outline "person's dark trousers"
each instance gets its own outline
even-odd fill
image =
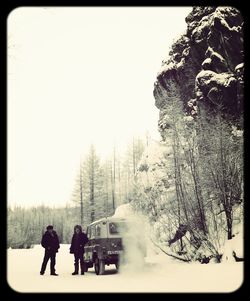
[[[40,273],[43,274],[45,273],[43,272],[45,272],[48,261],[50,258],[50,273],[53,274],[55,273],[56,256],[56,253],[49,250],[45,250],[45,253],[41,269]]]
[[[82,252],[78,253],[74,253],[75,263],[74,262],[75,268],[75,272],[73,272],[78,274],[79,270],[79,263],[80,261],[81,273],[82,274],[84,274],[84,264],[83,253]]]

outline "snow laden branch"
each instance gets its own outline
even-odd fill
[[[164,250],[162,247],[151,238],[151,240],[150,238],[151,242],[165,254],[179,260],[186,262],[191,262],[191,260],[186,258],[182,258],[178,256],[177,255],[172,253],[169,251]]]

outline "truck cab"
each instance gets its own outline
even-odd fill
[[[97,275],[102,275],[105,271],[105,265],[115,264],[116,268],[119,269],[120,260],[121,260],[124,250],[122,239],[126,233],[128,226],[127,222],[125,218],[121,218],[107,217],[108,218],[103,218],[90,224],[87,228],[87,234],[89,241],[84,247],[85,251],[84,255],[85,267],[85,271],[94,266],[95,271]]]

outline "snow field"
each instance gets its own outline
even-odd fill
[[[106,266],[106,271],[105,275],[96,276],[94,269],[90,269],[85,275],[72,276],[74,259],[73,255],[69,254],[69,245],[62,245],[57,256],[56,270],[59,275],[58,277],[50,276],[49,262],[44,276],[40,276],[39,272],[44,253],[44,249],[40,245],[36,245],[33,249],[8,249],[7,254],[8,272],[7,279],[11,288],[19,292],[231,292],[239,288],[243,280],[243,262],[230,262],[223,264],[212,264],[186,263],[178,261],[161,253],[157,254],[152,249],[145,259],[145,264],[136,266],[130,265],[122,267],[119,273],[116,270],[114,265]]]

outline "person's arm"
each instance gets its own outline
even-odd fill
[[[59,238],[57,234],[56,235],[57,242],[58,248],[59,250],[60,247]]]
[[[84,232],[84,245],[89,241],[87,236]]]
[[[84,250],[84,247],[87,241],[86,242],[86,237],[85,233],[82,233],[81,237],[81,241],[80,248]]]
[[[71,241],[70,249],[70,253],[73,254],[74,253],[73,246],[73,242],[74,236],[73,234]]]
[[[42,236],[42,238],[41,243],[42,247],[46,249],[47,245],[47,242],[45,234]]]

